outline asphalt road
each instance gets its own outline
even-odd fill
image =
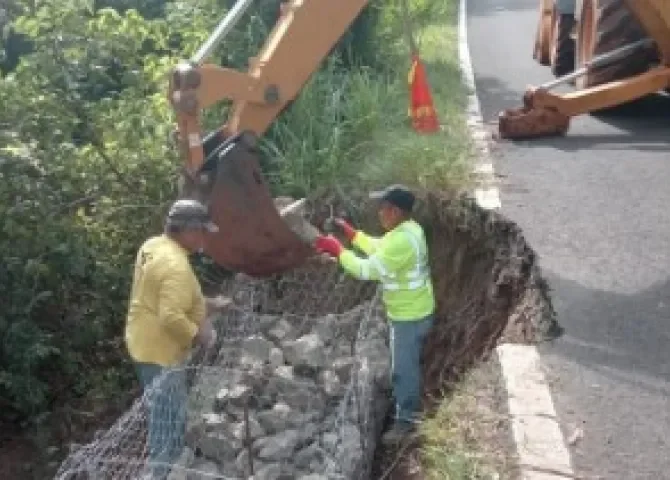
[[[584,116],[573,121],[568,137],[515,143],[501,141],[493,146],[495,172],[501,176],[502,212],[519,223],[540,256],[541,266],[554,290],[553,297],[565,334],[558,342],[540,347],[559,418],[567,439],[580,427],[585,435],[571,450],[576,473],[588,479],[597,478],[621,480],[670,479],[670,98],[658,96],[598,117]],[[484,121],[493,121],[499,110],[519,105],[523,91],[528,84],[537,85],[552,78],[548,69],[533,62],[532,51],[537,14],[537,0],[468,0],[469,44]]]

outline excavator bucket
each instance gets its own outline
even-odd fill
[[[298,266],[314,253],[312,245],[319,231],[303,219],[298,213],[280,214],[261,173],[257,140],[293,100],[369,0],[291,0],[282,5],[281,15],[257,56],[250,58],[248,72],[203,63],[238,22],[254,0],[237,0],[211,34],[189,61],[181,61],[173,71],[169,83],[168,95],[177,117],[177,140],[184,159],[185,172],[182,196],[198,199],[207,205],[220,231],[209,239],[206,253],[218,264],[229,269],[255,276],[267,276],[280,273]],[[206,139],[202,140],[200,112],[225,99],[231,100],[228,120]]]
[[[194,177],[185,175],[182,196],[197,199],[207,205],[213,220],[219,227],[219,233],[209,235],[205,251],[216,263],[228,269],[257,277],[274,275],[298,266],[314,253],[312,243],[318,231],[300,218],[290,213],[291,218],[283,218],[275,204],[262,174],[259,163],[260,153],[257,148],[257,139],[253,133],[244,132],[224,140],[218,132],[205,140],[206,160]]]
[[[570,122],[570,118],[557,110],[547,107],[534,107],[533,102],[534,90],[528,90],[524,96],[524,107],[513,109],[508,109],[500,113],[498,127],[500,137],[507,139],[521,139],[548,136],[564,135],[568,131]]]

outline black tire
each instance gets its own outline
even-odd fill
[[[573,15],[557,15],[553,33],[551,59],[551,69],[553,74],[558,77],[566,75],[574,71],[575,67],[575,41],[572,37],[572,33],[575,23],[575,19]]]
[[[636,18],[629,9],[623,0],[585,0],[584,5],[584,10],[588,10],[587,6],[593,9],[589,12],[583,11],[578,36],[588,36],[586,16],[591,14],[595,27],[592,38],[579,39],[579,48],[577,48],[577,66],[581,67],[587,60],[640,40],[648,36]],[[617,61],[609,65],[591,70],[586,76],[579,78],[576,85],[580,88],[585,88],[627,78],[647,71],[653,63],[659,59],[658,51],[653,47],[639,50],[622,61]]]

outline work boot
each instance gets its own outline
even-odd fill
[[[405,440],[408,440],[416,435],[414,424],[407,422],[395,422],[390,429],[387,430],[382,436],[382,444],[387,447],[396,446]]]

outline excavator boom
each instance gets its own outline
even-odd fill
[[[315,234],[306,237],[288,226],[276,208],[259,165],[258,139],[296,96],[369,1],[365,0],[294,0],[282,4],[281,15],[257,56],[250,59],[248,71],[243,72],[203,62],[244,14],[254,0],[239,0],[223,19],[212,34],[190,61],[181,63],[174,69],[170,79],[169,98],[176,114],[177,137],[185,168],[181,195],[201,200],[209,206],[212,217],[220,227],[220,232],[211,237],[205,252],[217,263],[229,269],[257,276],[276,274],[299,265],[313,252],[310,241]],[[203,137],[200,121],[200,111],[224,100],[232,101],[228,119],[220,128]]]

